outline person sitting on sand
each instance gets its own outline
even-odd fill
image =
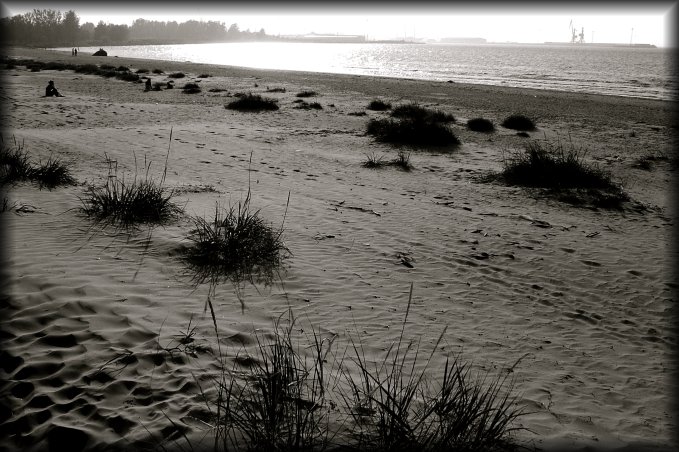
[[[60,97],[64,97],[64,96],[60,94],[54,85],[54,81],[50,80],[47,87],[46,88],[45,96],[48,97],[53,97],[51,96]]]

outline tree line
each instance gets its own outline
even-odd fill
[[[257,32],[241,31],[236,23],[227,28],[224,23],[215,21],[206,22],[193,20],[180,23],[173,21],[154,21],[142,19],[135,20],[131,26],[125,25],[109,24],[101,21],[95,26],[91,21],[80,25],[80,19],[74,11],[70,10],[65,13],[50,9],[34,10],[24,14],[0,18],[0,28],[3,32],[0,38],[5,45],[48,47],[69,47],[115,45],[156,44],[170,44],[262,40],[272,40],[276,38],[265,33],[264,28]]]

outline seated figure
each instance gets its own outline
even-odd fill
[[[45,96],[48,97],[53,97],[51,96],[59,97],[63,97],[54,86],[54,81],[50,80],[47,87],[46,88]]]

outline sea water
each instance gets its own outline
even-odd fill
[[[530,88],[655,99],[674,100],[679,88],[674,63],[674,54],[670,49],[621,46],[602,47],[574,45],[522,44],[484,44],[312,43],[250,42],[169,45],[119,46],[106,47],[109,56],[129,57],[257,68],[391,77]],[[80,55],[93,53],[99,47],[82,47]]]

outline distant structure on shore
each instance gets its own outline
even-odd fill
[[[609,43],[582,43],[560,42],[544,42],[544,44],[549,45],[574,46],[572,47],[613,47],[636,48],[657,48],[657,46],[650,44],[643,44],[645,43],[637,44]]]
[[[333,43],[362,43],[366,41],[365,35],[351,35],[329,34],[318,34],[314,32],[302,35],[284,35],[279,37],[287,41],[304,42]]]
[[[440,40],[441,43],[453,43],[476,44],[484,44],[488,42],[485,38],[473,37],[447,37]]]
[[[585,41],[585,35],[584,28],[582,26],[579,34],[571,19],[569,25],[569,29],[571,37],[569,42],[546,42],[543,44],[552,45],[573,45],[591,47],[622,47],[645,48],[656,48],[656,46],[651,44],[632,44],[632,37],[629,44],[613,43],[593,43],[595,42],[587,43]],[[593,40],[593,32],[592,33],[592,42]],[[634,29],[632,27],[632,35]]]

